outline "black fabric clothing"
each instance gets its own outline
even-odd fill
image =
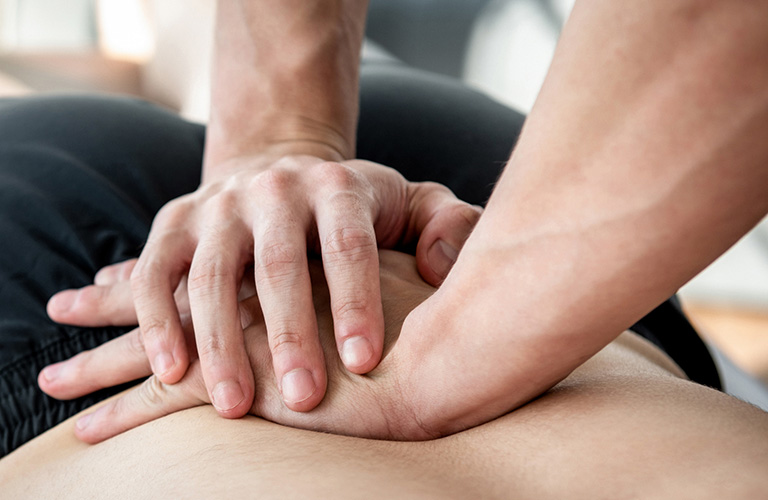
[[[88,285],[101,267],[138,256],[155,214],[167,201],[194,190],[199,185],[205,128],[185,121],[171,113],[137,99],[102,96],[35,96],[16,99],[0,99],[0,458],[68,417],[123,389],[116,387],[70,401],[58,401],[43,394],[37,386],[37,375],[44,366],[67,358],[127,332],[130,328],[85,328],[55,324],[47,317],[45,306],[51,295],[63,289]],[[362,66],[358,156],[397,168],[410,180],[433,180],[447,184],[461,199],[484,205],[521,129],[523,116],[451,80],[390,63]],[[666,350],[693,380],[719,388],[717,372],[706,348],[672,301],[659,308],[636,326],[636,331]]]

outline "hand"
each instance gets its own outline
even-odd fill
[[[314,300],[321,343],[325,353],[329,380],[327,394],[323,402],[310,413],[297,413],[286,409],[275,385],[270,363],[270,352],[265,324],[259,302],[248,279],[244,281],[243,296],[251,295],[239,303],[240,319],[244,328],[245,343],[250,362],[254,368],[257,397],[250,413],[287,425],[350,435],[394,439],[423,439],[435,436],[418,425],[418,405],[409,403],[409,395],[401,393],[401,363],[396,344],[402,322],[410,310],[432,294],[434,289],[419,278],[412,256],[382,250],[380,279],[386,328],[384,343],[385,356],[380,365],[367,376],[351,374],[344,367],[336,352],[332,325],[331,302],[321,267],[316,261],[310,264]],[[173,412],[210,402],[203,380],[200,362],[192,351],[190,368],[179,383],[172,385],[165,384],[155,375],[115,400],[111,401],[92,414],[81,417],[76,426],[77,437],[93,444],[143,423]],[[92,350],[82,353],[58,365],[59,376],[53,380],[46,379],[44,370],[40,377],[40,385],[46,393],[59,398],[74,398],[99,389],[152,374],[138,329]],[[189,322],[182,322],[188,335],[192,334]]]
[[[209,398],[222,416],[235,418],[243,415],[252,407],[255,385],[238,315],[238,289],[245,269],[253,263],[255,280],[265,320],[275,379],[283,400],[292,411],[307,411],[318,405],[326,391],[326,373],[312,302],[306,251],[321,252],[329,288],[337,347],[346,367],[354,373],[366,373],[377,365],[382,356],[384,326],[379,288],[377,247],[415,246],[418,269],[427,281],[437,285],[444,277],[480,214],[479,209],[458,200],[447,188],[431,183],[410,183],[392,169],[366,161],[326,162],[314,157],[294,156],[275,161],[249,158],[230,160],[226,176],[202,185],[197,191],[168,203],[157,216],[140,259],[100,270],[93,286],[61,292],[50,300],[48,311],[53,320],[75,325],[139,324],[142,345],[158,380],[170,385],[182,379],[190,362],[191,338],[184,338],[182,315],[189,313],[195,330],[196,352]],[[173,295],[188,272],[189,307],[177,304]]]

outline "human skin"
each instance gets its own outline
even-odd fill
[[[768,34],[762,21],[768,17],[768,2],[654,1],[633,3],[578,1],[563,32],[550,71],[510,161],[479,221],[442,288],[409,315],[402,329],[411,361],[404,362],[407,398],[422,402],[420,413],[425,426],[442,435],[485,421],[520,405],[551,387],[667,297],[734,243],[768,211],[768,142],[763,139],[768,125]],[[423,336],[405,335],[413,330],[441,333]],[[459,378],[445,376],[453,369],[467,375]]]
[[[380,365],[366,376],[347,373],[338,355],[329,356],[328,352],[333,348],[333,338],[327,334],[333,331],[332,307],[326,283],[324,270],[318,261],[313,261],[309,268],[314,290],[314,307],[318,312],[317,321],[324,344],[327,371],[337,382],[337,387],[331,388],[322,403],[310,413],[295,412],[285,407],[274,379],[269,353],[267,328],[260,299],[252,280],[244,280],[241,287],[238,317],[243,329],[249,361],[253,369],[257,396],[249,413],[283,424],[357,436],[387,439],[407,439],[410,434],[403,433],[404,423],[417,424],[416,409],[400,403],[399,352],[396,343],[401,325],[408,311],[431,295],[436,290],[419,277],[413,256],[383,250],[379,255],[383,305],[387,336],[384,344],[385,358]],[[155,374],[135,389],[78,420],[76,428],[80,439],[94,443],[159,417],[194,406],[211,403],[204,386],[198,354],[192,349],[189,358],[193,360],[185,377],[176,384],[164,384]],[[51,396],[62,399],[75,398],[102,388],[120,384],[152,374],[145,347],[139,330],[134,330],[105,344],[60,363],[58,377],[49,380],[44,369],[39,378],[40,387]],[[193,323],[186,312],[183,326],[188,337],[195,336]],[[179,305],[187,303],[183,293],[177,295]],[[423,439],[435,436],[421,434],[419,438]]]
[[[166,383],[175,383],[185,375],[190,359],[173,290],[185,279],[203,373],[210,398],[221,415],[234,418],[246,413],[254,400],[253,374],[244,349],[243,334],[237,318],[237,291],[244,272],[254,273],[265,314],[277,384],[286,405],[294,411],[308,411],[322,400],[326,386],[325,366],[314,320],[306,253],[322,254],[331,291],[337,346],[348,370],[363,374],[377,366],[382,354],[383,324],[378,283],[377,247],[415,246],[423,276],[435,285],[443,280],[481,211],[457,199],[447,188],[431,183],[412,184],[385,166],[353,161],[358,107],[358,66],[367,2],[358,0],[326,0],[321,2],[221,0],[218,5],[210,123],[207,130],[201,188],[167,204],[157,215],[140,258],[98,273],[94,288],[65,291],[54,296],[48,305],[51,316],[61,322],[82,324],[81,298],[109,294],[133,304],[153,371]],[[111,271],[130,276],[130,287],[107,291],[100,288]],[[112,325],[124,321],[118,314],[108,319]]]
[[[201,498],[326,498],[445,498],[718,498],[758,498],[768,485],[764,472],[768,466],[768,414],[726,395],[688,381],[674,363],[653,345],[627,331],[545,395],[515,411],[484,425],[436,440],[416,442],[370,440],[291,428],[248,416],[238,420],[220,420],[212,407],[198,400],[207,396],[196,362],[190,372],[197,378],[167,386],[155,380],[103,404],[108,407],[118,401],[145,404],[145,411],[173,399],[194,407],[164,416],[92,446],[74,438],[76,416],[35,439],[0,460],[0,489],[12,498],[156,498],[160,497]],[[327,398],[310,414],[286,410],[273,384],[266,380],[270,367],[257,374],[270,406],[258,409],[271,419],[294,419],[290,424],[349,434],[379,420],[388,395],[386,366],[398,349],[398,326],[413,307],[434,291],[419,276],[412,256],[382,253],[381,282],[387,330],[385,354],[382,364],[367,377],[348,373],[335,351],[328,292],[317,267],[313,273],[318,322],[328,365],[329,383]],[[258,303],[252,300],[242,303],[250,356],[270,362],[263,323],[258,320]],[[97,382],[107,376],[108,364],[97,374],[92,354],[119,345],[93,350],[75,380]],[[136,355],[128,349],[120,357]],[[151,393],[154,387],[166,392]]]
[[[478,225],[439,291],[410,313],[403,326],[399,349],[400,403],[417,411],[419,426],[407,421],[394,433],[416,439],[444,435],[488,421],[533,399],[560,381],[732,245],[768,211],[768,144],[763,137],[768,124],[768,33],[762,23],[768,16],[768,1],[723,2],[691,0],[656,0],[626,5],[605,0],[578,1],[565,28],[547,78],[508,165]]]

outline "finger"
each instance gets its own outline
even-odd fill
[[[44,392],[58,399],[73,399],[107,387],[111,387],[147,376],[152,373],[144,349],[140,332],[136,329],[96,348],[81,353],[65,361],[47,366],[38,375],[38,384]]]
[[[206,403],[207,397],[200,373],[198,363],[194,363],[185,377],[179,384],[166,385],[155,376],[150,377],[140,385],[132,389],[119,398],[108,402],[94,412],[80,417],[75,423],[75,433],[78,438],[88,443],[97,443],[138,426],[169,414]]]
[[[134,269],[131,278],[131,287],[138,321],[141,331],[147,355],[152,367],[152,371],[165,383],[174,383],[181,379],[190,363],[179,315],[174,297],[174,291],[188,268],[194,248],[191,237],[182,231],[170,231],[157,236],[151,236]]]
[[[110,265],[103,268],[97,272],[94,278],[94,284],[104,286],[113,284],[119,282],[129,281],[132,272],[138,260],[134,258],[120,263]]]
[[[372,221],[372,198],[366,196],[353,171],[341,165],[329,163],[322,170],[323,186],[316,191],[318,202],[315,208],[325,274],[330,293],[335,336],[340,356],[348,370],[360,374],[369,372],[379,363],[382,354],[384,335],[384,319],[380,291],[378,249]]]
[[[103,285],[91,285],[75,290],[65,290],[54,295],[48,302],[47,311],[50,318],[56,322],[81,326],[120,326],[137,324],[137,319],[130,282],[126,281],[118,281],[111,284]]]
[[[247,234],[245,227],[234,224],[223,229],[206,231],[206,238],[200,241],[191,266],[187,285],[197,346],[205,382],[212,403],[221,416],[229,418],[238,418],[246,414],[253,403],[254,391],[254,378],[245,347],[238,303],[239,276],[244,266],[243,248],[250,254],[250,244],[242,237]],[[222,242],[226,242],[226,247],[222,247]]]
[[[437,287],[444,280],[458,257],[460,251],[480,217],[482,209],[459,200],[448,188],[439,184],[426,182],[428,183],[410,183],[409,188],[410,212],[416,235],[420,235],[416,251],[417,266],[421,275],[429,283]]]
[[[260,198],[261,209],[254,207],[254,270],[257,293],[261,303],[266,325],[276,379],[285,403],[291,409],[297,411],[307,411],[315,407],[322,399],[327,385],[324,359],[319,339],[313,305],[306,250],[306,236],[309,223],[309,211],[305,209],[303,219],[285,211],[288,201],[288,186],[282,184],[279,179],[271,179],[269,188],[262,191]]]

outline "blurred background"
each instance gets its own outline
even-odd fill
[[[0,95],[19,95],[30,92],[115,92],[141,96],[178,111],[189,119],[205,122],[208,111],[208,75],[210,64],[214,0],[0,0]],[[530,110],[548,68],[561,27],[569,13],[574,0],[371,0],[366,37],[410,65],[459,78],[524,113]],[[700,331],[743,369],[768,383],[768,222],[764,221],[754,231],[680,291],[682,302]]]

